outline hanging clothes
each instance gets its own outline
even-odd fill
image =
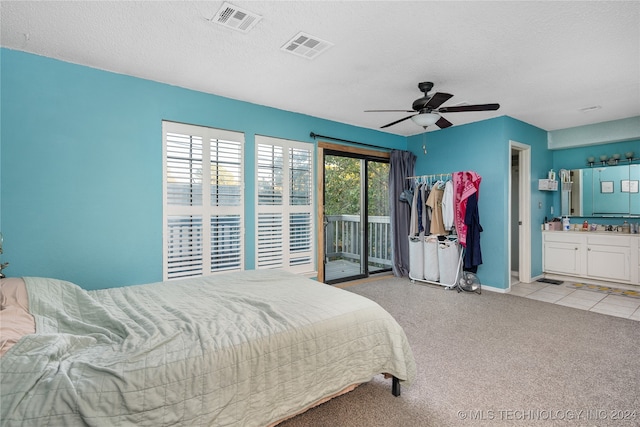
[[[430,234],[430,225],[431,217],[429,213],[429,208],[426,204],[426,202],[430,192],[429,187],[426,183],[423,183],[420,188],[423,203],[422,216],[422,221],[424,229],[424,234],[425,236]]]
[[[465,216],[466,234],[466,246],[464,254],[464,261],[463,270],[475,273],[477,272],[477,268],[482,262],[482,257],[480,243],[480,234],[483,230],[480,224],[478,206],[478,192],[473,192],[467,199]]]
[[[426,203],[431,209],[432,216],[431,219],[430,230],[431,234],[437,234],[442,235],[446,234],[443,222],[442,205],[442,201],[444,193],[444,189],[440,188],[439,183],[442,181],[438,181],[432,188]]]
[[[410,237],[418,235],[418,229],[417,206],[417,202],[418,192],[415,188],[413,192],[413,197],[411,205],[411,213],[410,218],[409,235]]]
[[[459,242],[461,246],[466,247],[467,229],[465,222],[467,203],[469,196],[475,193],[477,198],[479,198],[479,189],[482,177],[473,171],[466,171],[462,172],[455,172],[452,174],[454,201],[454,220]]]
[[[426,209],[424,203],[423,194],[424,194],[421,190],[421,184],[416,188],[417,200],[417,207],[418,235],[424,235],[423,215],[423,211]]]
[[[453,188],[453,184],[450,180],[446,180],[442,202],[443,218],[444,227],[446,231],[451,231],[454,225],[454,205]]]

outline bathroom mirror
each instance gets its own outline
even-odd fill
[[[640,164],[627,164],[612,166],[595,166],[591,168],[570,170],[571,183],[561,185],[560,191],[561,195],[561,212],[563,216],[590,217],[640,217],[640,193],[638,187],[640,180]]]

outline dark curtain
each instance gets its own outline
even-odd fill
[[[414,154],[408,151],[396,150],[391,150],[390,157],[389,190],[390,204],[390,213],[393,263],[392,270],[394,275],[400,277],[409,275],[409,244],[408,240],[410,216],[411,209],[409,203],[400,200],[400,195],[406,190],[412,190],[414,181],[406,178],[414,175],[414,169],[416,158]]]

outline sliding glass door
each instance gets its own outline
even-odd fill
[[[388,184],[389,164],[386,159],[377,159],[362,155],[325,150],[323,158],[324,170],[323,190],[324,262],[324,282],[335,283],[366,277],[373,273],[391,270],[391,240],[389,218]]]

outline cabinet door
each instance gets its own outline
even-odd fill
[[[591,277],[609,280],[613,280],[630,281],[630,247],[599,245],[589,245],[587,249],[587,275]]]
[[[581,274],[580,265],[580,257],[581,253],[580,248],[580,244],[576,243],[546,242],[544,245],[544,271],[554,273],[577,275]]]

